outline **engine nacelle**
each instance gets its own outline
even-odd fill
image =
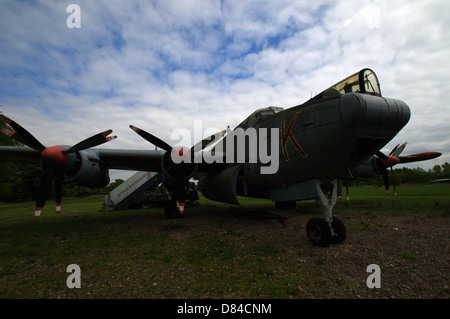
[[[242,164],[236,165],[223,170],[216,174],[212,175],[208,175],[199,180],[198,187],[202,194],[209,199],[221,202],[233,204],[239,204],[237,197],[237,184],[239,173],[242,167]]]
[[[166,152],[163,157],[161,161],[161,171],[163,176],[164,182],[170,185],[173,185],[177,183],[177,177],[181,171],[184,176],[186,182],[191,179],[196,172],[198,168],[198,163],[194,163],[191,157],[191,153],[189,149],[184,147],[174,147],[171,152]]]
[[[64,168],[64,183],[71,183],[91,187],[104,187],[108,185],[110,181],[109,171],[108,168],[101,163],[96,153],[85,151],[81,151],[69,155],[69,159]]]
[[[362,178],[377,177],[383,174],[381,167],[382,167],[382,160],[374,156],[373,156],[370,158],[365,162],[359,165],[353,169],[351,171],[352,177],[357,178],[357,177]]]

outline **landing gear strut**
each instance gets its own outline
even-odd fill
[[[306,227],[307,235],[310,241],[315,245],[322,247],[326,247],[333,243],[343,243],[346,237],[346,230],[342,221],[338,218],[332,216],[332,210],[336,203],[338,189],[339,183],[337,179],[331,180],[314,180],[314,186],[318,196],[317,198],[317,202],[323,213],[323,218],[316,217],[309,220]]]

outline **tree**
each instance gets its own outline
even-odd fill
[[[433,170],[432,168],[432,172],[436,173],[434,174],[438,174],[442,173],[442,167],[439,165],[434,165]]]
[[[445,162],[442,166],[442,178],[450,178],[450,164],[447,162]]]
[[[110,192],[115,188],[124,182],[124,180],[122,179],[115,179],[115,181],[111,183],[106,187],[105,186],[105,191],[108,192]]]
[[[41,172],[40,164],[2,162],[0,166],[0,201],[23,201],[30,200],[35,198],[36,190],[39,184],[39,180],[42,173]],[[9,146],[20,146],[21,144],[3,134],[0,134],[0,145]],[[0,128],[5,128],[9,129],[5,121],[0,117]]]

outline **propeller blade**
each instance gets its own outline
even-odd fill
[[[185,179],[186,175],[186,174],[182,166],[183,165],[176,165],[176,170],[175,174],[176,178],[176,182],[174,186],[173,194],[175,198],[177,206],[178,211],[182,214],[184,213],[184,205],[186,197]]]
[[[390,192],[389,183],[389,178],[388,173],[386,169],[387,168],[384,168],[382,174],[383,178],[386,191],[386,192],[389,196]]]
[[[442,153],[438,152],[423,152],[425,153],[412,154],[403,156],[399,156],[400,163],[408,163],[412,162],[421,161],[432,159],[438,157],[442,155]]]
[[[177,209],[182,216],[184,213],[184,209],[185,205],[184,201],[182,202],[181,202],[178,200],[176,200]]]
[[[169,152],[172,150],[172,147],[168,144],[155,136],[147,132],[132,125],[128,126],[139,135],[149,142],[160,148]]]
[[[400,155],[406,146],[407,144],[407,142],[406,142],[400,146],[396,145],[398,146],[392,150],[390,155],[397,157]]]
[[[3,133],[7,136],[23,144],[25,144],[26,143],[17,132],[9,130],[5,128],[2,128],[1,131]]]
[[[221,137],[223,137],[226,131],[227,130],[223,130],[221,131],[216,133],[207,138],[206,138],[199,142],[194,145],[191,149],[191,151],[192,153],[203,150],[205,148],[209,145],[216,141]]]
[[[389,177],[387,169],[389,167],[391,167],[401,162],[400,161],[397,157],[391,155],[387,156],[379,151],[375,154],[378,156],[380,160],[378,163],[380,169],[382,174],[386,192],[389,196],[390,192]],[[397,147],[393,148],[397,150]]]
[[[349,202],[349,194],[348,183],[347,180],[345,184],[347,185],[345,185],[346,187],[347,202]]]
[[[51,183],[51,179],[45,171],[44,174],[41,180],[38,190],[35,212],[35,218],[37,219],[41,214],[47,198],[49,197],[50,193]]]
[[[0,117],[4,119],[7,124],[13,128],[16,132],[10,133],[13,136],[9,136],[28,146],[29,147],[39,151],[43,151],[46,147],[43,145],[30,133],[17,123],[9,118],[2,114],[0,114]],[[17,139],[19,137],[14,134],[18,134],[21,138]],[[6,134],[3,129],[2,132]]]
[[[113,140],[117,138],[117,136],[113,136],[109,137],[107,136],[112,133],[112,130],[108,130],[97,134],[78,143],[67,150],[63,151],[62,150],[62,154],[66,154],[75,152],[83,150],[100,145],[109,141]]]
[[[395,154],[394,153],[400,145],[401,144],[397,144],[392,150],[389,155]]]
[[[379,151],[377,152],[376,153],[376,154],[379,158],[383,160],[387,160],[388,158],[387,156]]]
[[[391,173],[393,181],[394,191],[394,195],[397,196],[396,187],[394,177],[394,171],[391,165]]]
[[[59,214],[61,210],[62,194],[62,178],[63,178],[61,170],[57,170],[56,174],[55,175],[55,199],[56,213]]]

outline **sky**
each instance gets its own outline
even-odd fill
[[[110,0],[82,1],[20,1],[4,0],[0,5],[0,111],[22,125],[45,145],[72,145],[98,132],[113,129],[117,139],[100,147],[107,148],[150,149],[155,148],[128,128],[131,124],[154,134],[172,145],[171,134],[178,127],[193,131],[195,121],[201,120],[203,129],[235,127],[256,109],[269,106],[289,107],[300,104],[342,79],[366,67],[373,69],[378,76],[383,96],[404,100],[411,107],[411,119],[403,129],[382,151],[387,153],[399,143],[409,142],[402,155],[435,150],[444,154],[438,159],[407,165],[427,169],[450,160],[450,117],[448,97],[450,93],[450,22],[450,0],[415,1],[384,0],[290,1],[205,0],[121,1]],[[112,180],[132,175],[112,170]],[[71,4],[78,4],[79,11],[73,9]]]

